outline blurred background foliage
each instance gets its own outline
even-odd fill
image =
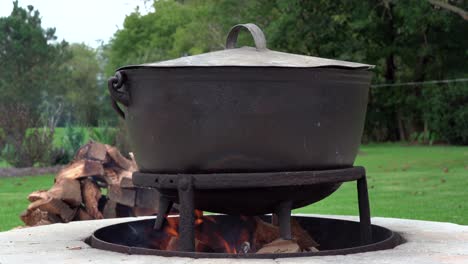
[[[468,85],[466,81],[442,84],[424,84],[427,80],[468,79],[468,20],[440,4],[446,4],[467,10],[468,2],[461,0],[407,0],[330,1],[322,0],[232,0],[147,0],[153,3],[154,10],[144,15],[137,10],[125,18],[124,27],[116,31],[113,38],[96,49],[83,45],[56,41],[55,30],[42,27],[39,11],[30,6],[25,9],[15,4],[10,17],[0,17],[0,103],[6,113],[14,114],[17,107],[24,109],[30,119],[24,126],[42,127],[41,133],[57,133],[56,127],[97,127],[105,125],[94,137],[104,138],[110,143],[128,147],[124,134],[111,129],[120,126],[117,115],[113,113],[107,98],[106,80],[120,66],[158,61],[223,49],[227,32],[234,24],[251,22],[260,26],[266,34],[268,47],[273,50],[374,64],[376,68],[370,95],[366,125],[363,141],[404,141],[427,144],[440,143],[468,145]],[[9,120],[0,121],[0,149],[12,151],[26,146],[10,135],[11,129],[5,127]],[[248,34],[242,34],[239,40],[240,46],[253,44]],[[77,131],[65,130],[68,137],[64,142],[89,136],[76,136]],[[44,134],[30,139],[40,142],[50,140]],[[61,160],[59,156],[69,152],[62,149],[51,160]],[[16,131],[28,137],[23,126]],[[406,87],[397,84],[416,82]],[[394,86],[378,86],[382,84]]]

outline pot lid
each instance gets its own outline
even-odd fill
[[[229,66],[252,67],[295,67],[304,68],[327,67],[336,67],[356,69],[370,69],[374,67],[373,65],[315,57],[274,51],[267,48],[264,34],[260,28],[254,24],[240,24],[231,28],[226,40],[226,46],[225,50],[210,52],[198,55],[182,57],[177,59],[123,67],[119,69],[158,67],[212,67]],[[241,28],[246,28],[252,35],[256,47],[246,47],[236,48],[237,37]]]

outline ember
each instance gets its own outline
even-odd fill
[[[202,211],[196,209],[195,214],[196,218],[195,223],[195,244],[196,252],[224,253],[237,254],[255,253],[259,251],[266,252],[272,249],[261,250],[265,247],[271,248],[273,246],[279,251],[289,252],[291,245],[298,248],[296,252],[309,251],[318,245],[300,225],[296,221],[292,221],[293,239],[286,243],[278,243],[279,236],[279,228],[272,224],[266,222],[259,217],[250,217],[240,216],[223,219],[224,221],[218,223],[213,216],[204,216]],[[179,238],[178,228],[179,224],[179,219],[174,217],[168,217],[162,232],[148,228],[145,232],[150,233],[150,242],[152,249],[176,251]]]

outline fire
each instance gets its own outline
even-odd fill
[[[172,236],[177,237],[179,236],[178,229],[178,221],[174,218],[167,218],[167,223],[164,228],[164,232],[169,235]]]
[[[242,254],[258,252],[264,246],[271,243],[279,238],[279,227],[263,220],[259,217],[231,216],[218,216],[215,218],[212,216],[203,216],[203,212],[198,210],[194,212],[195,218],[195,248],[196,252],[226,253],[231,254]],[[178,249],[179,235],[178,229],[179,225],[179,218],[175,217],[168,217],[163,230],[149,230],[150,234],[150,242],[153,248],[162,250],[175,251]],[[294,220],[292,225],[294,241],[286,245],[297,243],[294,248],[301,248],[301,250],[307,250],[318,245]],[[276,244],[270,247],[278,246]]]

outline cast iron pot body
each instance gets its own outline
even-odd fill
[[[351,167],[356,157],[363,130],[371,73],[368,67],[353,68],[333,66],[312,67],[264,66],[191,66],[181,67],[140,65],[122,67],[109,82],[112,98],[125,105],[123,112],[113,100],[114,107],[125,118],[135,158],[141,172],[164,173],[205,173],[293,171],[331,169]],[[337,189],[339,185],[331,184],[315,187],[312,193],[306,192],[309,198],[297,204],[302,206],[324,198]],[[248,194],[244,191],[238,192],[214,191],[209,193],[206,199],[234,200],[231,205],[239,207],[232,195]],[[251,197],[270,197],[278,194],[277,190],[252,191]],[[210,209],[209,202],[197,208]],[[258,47],[260,40],[253,36]],[[295,191],[287,188],[282,191]]]
[[[369,83],[371,76],[369,71],[328,68],[300,68],[227,67],[193,68],[141,68],[127,69],[122,73],[127,77],[124,86],[129,93],[130,99],[126,114],[126,121],[136,160],[141,172],[178,173],[291,171],[339,168],[352,166],[359,147],[365,116]]]

